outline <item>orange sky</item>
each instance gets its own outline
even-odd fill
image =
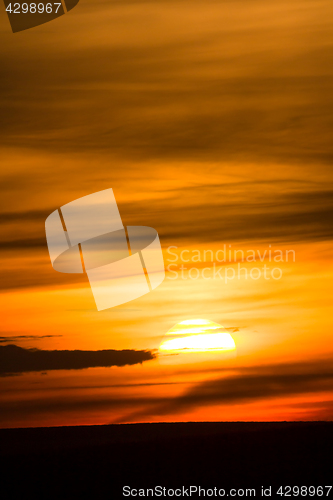
[[[214,420],[309,420],[332,419],[332,369],[328,363],[333,351],[332,332],[332,156],[332,6],[330,1],[295,0],[270,6],[263,0],[232,2],[227,1],[127,2],[82,0],[74,10],[53,22],[13,35],[3,8],[0,16],[1,184],[0,213],[1,235],[1,347],[9,344],[45,350],[151,350],[157,358],[133,365],[27,373],[1,377],[1,427],[95,424],[116,422]],[[173,263],[168,248],[177,246],[177,253],[211,250],[214,254],[224,246],[263,253],[266,249],[295,250],[295,261],[276,263],[283,273],[281,279],[203,279],[188,279],[188,268],[208,269],[206,276],[213,272],[214,262],[181,262],[187,269],[183,279],[167,271],[165,282],[151,293],[126,304],[98,313],[86,276],[58,274],[51,267],[45,237],[45,218],[55,209],[79,197],[112,187],[124,224],[153,226],[159,233],[166,267]],[[202,317],[227,327],[236,342],[237,357],[207,358],[203,364],[164,361],[156,352],[166,332],[178,322]],[[249,269],[264,266],[261,261],[243,264]],[[236,269],[238,262],[222,264]]]

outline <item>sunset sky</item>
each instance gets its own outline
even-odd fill
[[[0,11],[1,188],[0,205],[1,242],[0,426],[23,427],[163,421],[331,420],[333,416],[332,314],[333,242],[333,63],[332,1],[326,0],[295,0],[276,2],[261,0],[204,0],[154,1],[81,0],[71,12],[42,26],[13,34],[3,6]],[[61,274],[52,269],[45,237],[45,220],[51,212],[77,198],[112,187],[124,226],[151,226],[159,232],[166,270],[166,280],[155,290],[134,301],[103,311],[97,311],[87,277],[79,274]],[[202,319],[221,325],[235,342],[236,350],[196,353],[168,354],[159,349],[173,327],[181,322]],[[60,369],[64,353],[58,353],[58,368],[24,371],[19,362],[21,349],[7,349],[8,345],[45,351],[74,351],[71,369]],[[214,266],[236,270],[239,263],[249,272],[264,265],[282,270],[280,279],[242,276],[227,280],[214,276]],[[216,253],[228,249],[257,254],[256,261],[217,262]],[[107,368],[99,353],[88,354],[98,361],[79,367],[82,351],[127,351],[112,354]],[[269,263],[269,251],[279,250],[283,260]],[[191,267],[198,269],[198,279],[191,279],[187,272]]]

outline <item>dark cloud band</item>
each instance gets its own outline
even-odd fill
[[[5,346],[0,346],[0,376],[27,372],[57,370],[64,370],[81,369],[93,367],[104,367],[132,365],[153,359],[154,355],[151,351],[121,350],[122,351],[112,350],[88,351],[72,350],[53,351],[34,349],[25,349],[12,344]]]

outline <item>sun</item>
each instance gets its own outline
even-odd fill
[[[159,348],[160,352],[176,353],[180,353],[220,351],[232,351],[236,349],[235,343],[231,335],[227,332],[225,328],[219,324],[205,319],[191,319],[178,323],[166,333],[166,337],[162,342]]]

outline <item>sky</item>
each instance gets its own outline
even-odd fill
[[[333,58],[332,2],[325,0],[295,0],[272,3],[261,0],[110,1],[82,1],[66,15],[38,27],[12,34],[4,7],[0,11],[0,119],[1,181],[0,212],[1,237],[0,426],[21,427],[169,421],[331,420],[333,415],[332,319],[333,111]],[[97,311],[87,276],[57,273],[51,266],[45,236],[45,220],[51,212],[77,198],[112,187],[124,225],[149,225],[159,232],[167,278],[156,290],[134,301],[103,311]],[[169,330],[181,322],[200,318],[220,324],[233,338],[237,349],[231,357],[226,352],[164,356],[159,348]],[[270,267],[267,280],[261,271],[264,264]],[[217,260],[224,250],[228,261]]]

